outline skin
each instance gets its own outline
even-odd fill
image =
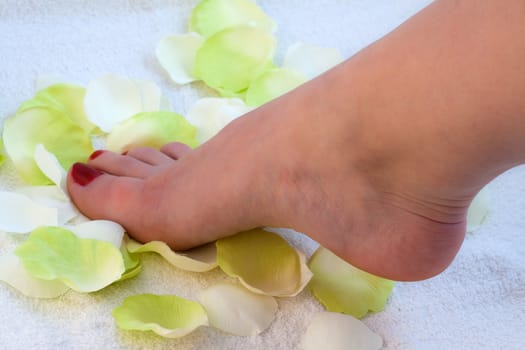
[[[508,0],[503,7],[499,1],[464,1],[438,0],[385,37],[328,72],[286,95],[234,121],[208,142],[193,151],[177,143],[164,146],[160,151],[144,148],[131,149],[126,156],[105,151],[86,163],[98,176],[88,183],[78,184],[78,168],[71,171],[68,178],[68,188],[74,202],[90,218],[115,220],[120,223],[139,241],[164,240],[174,249],[185,249],[245,230],[262,226],[289,227],[304,233],[352,264],[371,273],[397,280],[416,280],[428,278],[441,272],[451,263],[463,240],[468,206],[477,192],[497,175],[525,161],[525,1]]]

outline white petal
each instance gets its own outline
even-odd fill
[[[278,309],[278,305],[273,297],[255,294],[250,292],[241,286],[230,284],[216,284],[199,293],[198,299],[207,312],[210,325],[223,331],[229,333],[242,336],[250,336],[258,334],[265,330],[272,322]]]
[[[192,124],[197,127],[197,141],[201,144],[205,142],[219,132],[226,125],[238,117],[252,110],[253,108],[246,106],[244,102],[237,98],[225,98],[209,97],[197,100],[188,112],[186,118]]]
[[[61,281],[55,280],[48,281],[35,278],[28,274],[20,260],[16,255],[7,255],[0,258],[0,280],[7,283],[25,295],[30,297],[41,298],[56,298],[70,289],[63,283]]]
[[[104,131],[109,132],[115,124],[132,116],[142,111],[142,96],[140,87],[133,81],[128,78],[110,74],[90,81],[87,87],[84,104],[86,115],[90,121]]]
[[[107,220],[93,220],[85,222],[72,226],[67,226],[66,228],[75,234],[77,237],[87,239],[93,239],[108,242],[112,244],[118,249],[120,249],[125,230],[122,226],[115,222]]]
[[[0,191],[0,230],[13,233],[27,233],[40,226],[56,226],[58,223],[58,210],[55,208],[50,208],[39,204],[24,195],[12,192]]]
[[[346,350],[350,349],[363,350],[378,350],[382,348],[383,342],[380,336],[373,332],[362,322],[352,316],[329,312],[321,312],[314,316],[302,340],[302,350]]]
[[[324,48],[301,43],[296,43],[288,48],[283,64],[283,68],[291,69],[300,72],[309,79],[311,79],[319,75],[343,61],[343,57],[339,50],[332,48]]]
[[[17,189],[17,193],[19,193],[27,196],[38,204],[45,206],[45,207],[56,208],[58,212],[58,225],[61,226],[78,216],[81,215],[77,208],[72,204],[68,197],[64,196],[63,190],[58,187],[53,185],[47,186],[30,186]]]
[[[35,148],[34,159],[37,165],[42,172],[61,190],[65,197],[65,199],[69,197],[67,193],[66,182],[66,173],[58,161],[54,154],[46,150],[43,144],[37,144]]]
[[[162,95],[160,88],[154,83],[150,81],[142,80],[135,80],[135,82],[138,86],[141,95],[142,107],[142,112],[147,112],[156,111],[160,110]]]
[[[203,37],[196,33],[186,33],[186,34],[166,36],[159,43],[156,49],[156,56],[160,64],[168,73],[170,77],[175,83],[184,84],[197,80],[193,75],[193,71],[196,53],[204,41]]]

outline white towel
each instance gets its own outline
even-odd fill
[[[525,349],[525,249],[523,233],[525,226],[525,167],[508,172],[490,184],[491,212],[483,226],[468,236],[458,256],[450,268],[440,276],[424,282],[397,284],[385,311],[367,317],[363,320],[385,340],[385,349]],[[141,0],[44,1],[24,0],[2,0],[0,6],[0,117],[5,118],[15,111],[18,105],[33,94],[33,83],[39,74],[53,73],[84,85],[91,79],[108,72],[152,80],[158,83],[169,97],[176,110],[183,114],[196,99],[209,93],[199,84],[181,87],[171,84],[153,57],[155,45],[165,34],[186,32],[188,14],[197,1]],[[29,299],[4,284],[0,284],[0,349],[296,349],[312,315],[323,309],[307,290],[294,298],[279,299],[279,311],[276,319],[268,330],[256,337],[238,337],[225,334],[211,328],[203,328],[180,340],[166,340],[151,334],[119,331],[110,313],[127,296],[142,293],[173,294],[194,299],[199,290],[227,278],[218,271],[201,274],[183,272],[173,268],[156,256],[144,256],[144,271],[136,278],[88,295],[71,292],[56,300]],[[260,0],[260,4],[278,24],[278,61],[282,58],[287,47],[297,41],[338,48],[348,57],[389,31],[427,4],[427,0],[377,0],[373,1],[357,0],[338,1]],[[0,235],[0,254],[12,250],[22,239],[8,235]],[[9,167],[1,170],[0,187],[9,188],[19,184]],[[299,248],[311,253],[316,244],[301,236],[286,233]]]

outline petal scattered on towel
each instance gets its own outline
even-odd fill
[[[55,208],[51,208],[37,203],[25,195],[12,192],[0,191],[0,230],[12,233],[28,233],[40,226],[53,226],[58,224],[58,210]]]
[[[199,144],[202,144],[218,133],[223,127],[238,117],[252,110],[252,108],[247,106],[241,99],[235,98],[226,98],[208,97],[197,100],[190,109],[187,114],[188,121],[197,128],[197,132],[196,137]]]
[[[253,26],[271,33],[276,31],[277,27],[276,23],[268,16],[263,11],[254,1],[248,0],[203,0],[194,8],[190,16],[189,23],[189,29],[202,35],[208,37],[227,28],[243,25]]]
[[[251,336],[259,334],[267,328],[274,319],[278,308],[277,303],[273,297],[252,293],[241,286],[223,283],[211,286],[199,294],[198,299],[207,312],[210,325],[223,331],[229,333],[242,336]]]
[[[80,239],[67,229],[56,227],[42,227],[31,232],[30,237],[15,250],[16,255],[20,258],[27,272],[35,278],[50,280],[58,279],[71,288],[80,292],[91,292],[99,290],[119,279],[125,270],[122,256],[119,250],[112,243],[90,239]]]
[[[277,296],[289,296],[297,294],[303,287],[304,280],[301,274],[301,260],[296,250],[289,245],[287,241],[278,235],[261,229],[255,229],[221,239],[216,242],[217,248],[217,258],[219,266],[228,276],[237,277],[244,286],[255,293]]]
[[[18,290],[23,294],[30,297],[39,298],[54,298],[62,295],[70,289],[61,281],[55,280],[44,280],[36,278],[30,275],[25,269],[19,258],[15,255],[11,255],[0,256],[0,280],[6,282],[14,288]]]
[[[378,350],[382,348],[383,342],[380,336],[372,331],[361,321],[351,316],[330,312],[322,312],[315,315],[312,319],[302,340],[302,350],[346,350],[350,349],[369,350]]]
[[[266,103],[286,93],[307,81],[306,77],[297,71],[283,68],[274,68],[264,72],[251,83],[246,93],[245,97],[247,105],[256,107]]]
[[[467,213],[467,231],[471,232],[472,231],[483,223],[489,212],[489,206],[490,200],[488,191],[485,187],[477,194],[471,203]]]
[[[88,134],[77,124],[69,119],[65,113],[57,110],[48,108],[35,107],[26,109],[7,119],[4,125],[3,135],[5,148],[7,153],[13,162],[17,171],[24,180],[33,185],[46,185],[52,183],[38,167],[34,159],[35,146],[42,143],[48,151],[55,155],[63,169],[69,169],[73,163],[85,160],[93,151],[91,140]]]
[[[176,83],[181,84],[189,83],[197,80],[193,73],[194,70],[195,58],[197,52],[204,42],[205,38],[196,33],[185,33],[187,34],[171,35],[167,36],[162,39],[157,46],[156,51],[156,55],[157,59],[161,65],[167,72],[172,80]]]
[[[267,32],[248,26],[240,26],[226,29],[215,34],[207,39],[199,49],[196,55],[194,72],[197,77],[226,97],[235,97],[244,92],[253,80],[271,66],[276,45],[276,39]]]
[[[176,141],[184,143],[194,148],[197,144],[196,135],[197,129],[192,125],[182,116],[174,112],[163,111],[140,113],[115,125],[107,138],[107,148],[115,152],[123,152],[129,150],[130,148],[139,146],[156,148],[157,149],[167,143]]]
[[[136,81],[123,76],[109,74],[90,81],[88,84],[84,101],[85,112],[90,121],[99,127],[103,132],[110,132],[116,124],[129,118],[139,113],[160,110],[161,106],[162,97],[158,88],[150,83],[142,81]]]
[[[133,254],[138,253],[154,252],[160,255],[174,266],[184,270],[196,272],[203,272],[211,270],[217,267],[217,251],[214,243],[208,244],[185,251],[174,252],[165,242],[157,241],[152,241],[145,244],[142,244],[130,239],[127,245],[128,251]]]
[[[320,246],[312,256],[308,264],[314,275],[310,282],[309,287],[317,299],[325,306],[328,311],[340,312],[351,315],[358,318],[365,316],[369,311],[377,312],[382,310],[392,290],[394,284],[392,281],[375,276],[358,269],[341,259],[331,252]]]
[[[152,331],[161,336],[169,338],[176,338],[184,336],[190,333],[199,327],[208,324],[206,312],[199,303],[185,299],[172,295],[164,295],[142,294],[139,295],[127,297],[120,306],[113,310],[113,315],[119,328],[126,330],[131,330]]]

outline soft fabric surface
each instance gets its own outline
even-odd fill
[[[462,250],[448,270],[436,278],[416,283],[398,283],[385,310],[364,319],[367,325],[383,337],[387,349],[525,349],[525,249],[523,234],[525,226],[525,166],[507,172],[490,184],[491,211],[484,224],[466,237]],[[35,79],[41,74],[53,73],[84,85],[91,79],[108,72],[153,80],[161,86],[178,112],[183,114],[198,97],[211,94],[209,90],[198,84],[180,87],[170,83],[153,56],[155,45],[165,34],[185,32],[189,12],[196,2],[187,0],[118,0],[68,1],[2,0],[0,4],[0,117],[5,118],[15,111],[18,105],[33,95]],[[0,284],[0,349],[296,349],[312,315],[323,309],[307,290],[297,297],[278,300],[280,309],[276,319],[268,330],[256,337],[235,337],[210,328],[204,328],[180,340],[166,340],[151,334],[120,331],[116,327],[110,312],[127,296],[142,293],[174,294],[193,299],[199,290],[227,278],[218,271],[201,274],[183,272],[173,268],[156,256],[144,256],[143,271],[137,278],[115,285],[93,294],[69,293],[56,300],[28,299],[5,284]],[[279,61],[289,45],[297,41],[338,48],[348,57],[388,32],[428,3],[424,0],[406,0],[290,1],[268,0],[260,4],[278,24]],[[317,244],[296,233],[285,232],[285,236],[310,255]],[[8,163],[1,171],[2,188],[11,188],[20,184]],[[23,238],[5,234],[0,234],[0,254],[11,251]]]

